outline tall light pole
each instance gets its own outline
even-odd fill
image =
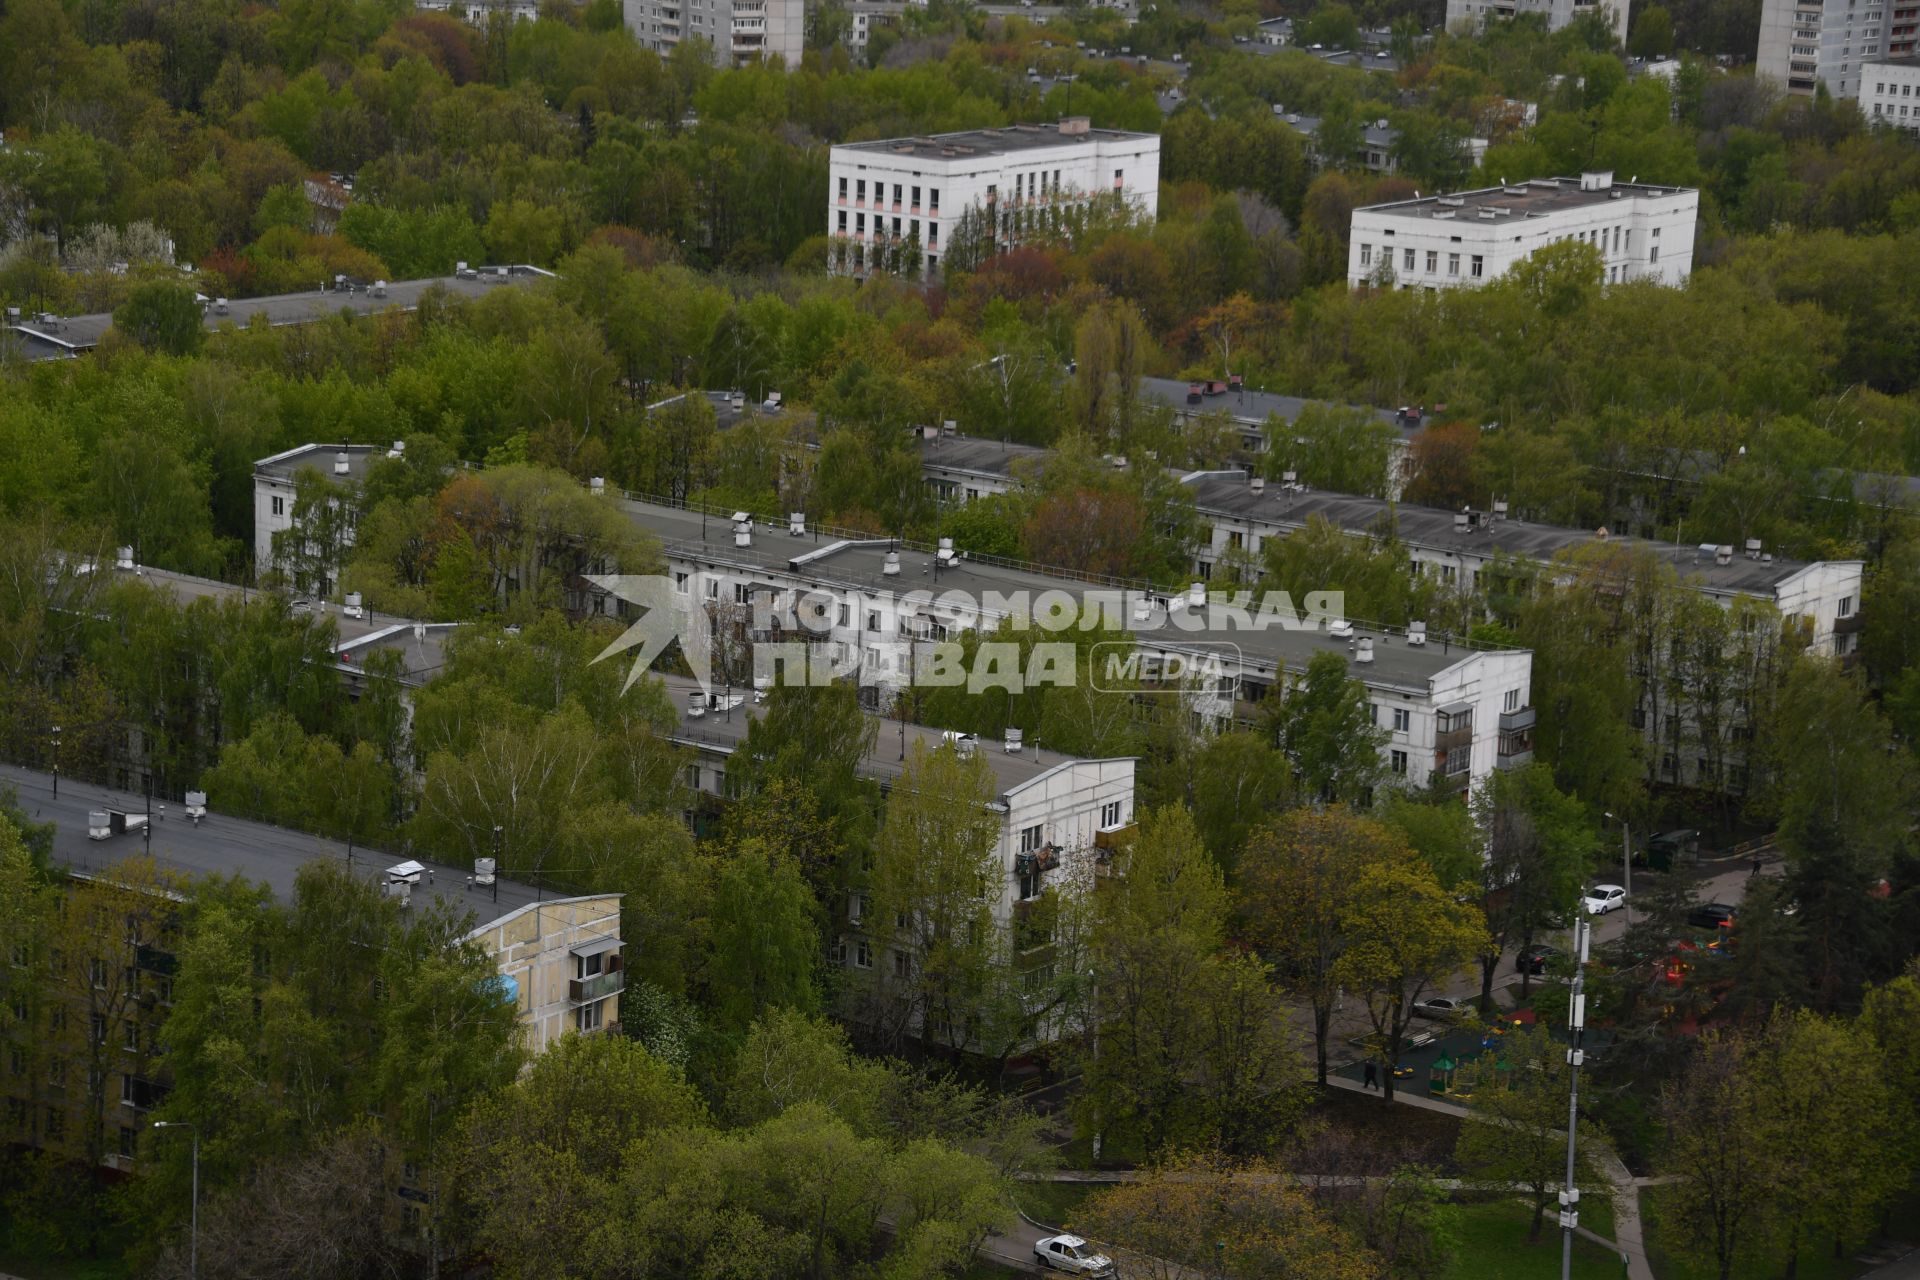
[[[1585,1010],[1584,975],[1591,940],[1591,923],[1576,909],[1574,948],[1576,967],[1570,995],[1569,1012],[1569,1046],[1566,1052],[1569,1066],[1569,1113],[1567,1133],[1567,1159],[1565,1181],[1559,1197],[1560,1209],[1559,1217],[1563,1232],[1562,1280],[1571,1280],[1571,1261],[1574,1233],[1578,1224],[1579,1191],[1575,1184],[1579,1070],[1583,1062],[1582,1037]]]
[[[192,1163],[190,1249],[190,1277],[197,1280],[197,1221],[198,1199],[198,1129],[192,1122],[175,1122],[157,1121],[153,1123],[154,1130],[177,1129],[186,1129],[190,1131],[192,1140]]]
[[[59,750],[62,730],[60,725],[51,725],[52,759],[52,792],[53,798],[57,799],[58,795],[59,773]]]
[[[1622,826],[1623,852],[1623,876],[1622,887],[1625,892],[1623,905],[1625,925],[1631,926],[1632,899],[1630,824],[1625,818],[1618,818],[1610,811],[1605,811],[1605,818],[1620,821]]]

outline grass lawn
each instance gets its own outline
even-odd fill
[[[1061,1228],[1090,1196],[1105,1188],[1101,1185],[1081,1183],[1045,1183],[1020,1181],[1013,1185],[1012,1194],[1016,1205],[1029,1217],[1040,1223]]]
[[[1457,1223],[1457,1250],[1442,1275],[1442,1280],[1533,1280],[1557,1273],[1562,1248],[1561,1235],[1550,1214],[1539,1243],[1527,1242],[1530,1208],[1516,1199],[1461,1203]],[[1575,1280],[1619,1280],[1623,1272],[1618,1256],[1587,1240],[1575,1238],[1572,1271]]]
[[[1662,1228],[1658,1216],[1659,1199],[1668,1189],[1661,1187],[1648,1187],[1641,1190],[1643,1230],[1650,1266],[1659,1280],[1717,1280],[1717,1269],[1710,1260],[1702,1261],[1682,1257],[1668,1247],[1669,1233]],[[1849,1280],[1870,1269],[1852,1259],[1858,1248],[1849,1250],[1849,1257],[1833,1259],[1830,1240],[1804,1245],[1798,1255],[1797,1280]],[[1735,1274],[1757,1280],[1783,1276],[1785,1267],[1785,1255],[1771,1253],[1761,1256],[1747,1256],[1736,1263]]]

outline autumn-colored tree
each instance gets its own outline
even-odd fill
[[[1070,1225],[1103,1246],[1128,1275],[1157,1280],[1182,1280],[1197,1275],[1233,1280],[1367,1280],[1380,1273],[1380,1259],[1345,1235],[1286,1170],[1261,1162],[1240,1162],[1217,1156],[1189,1156],[1159,1165],[1144,1178],[1106,1190],[1089,1200]]]

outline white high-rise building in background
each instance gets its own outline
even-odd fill
[[[643,46],[665,56],[683,40],[702,38],[710,44],[716,66],[737,68],[780,55],[789,71],[799,66],[804,46],[804,0],[622,0],[625,24]]]
[[[1628,0],[1446,0],[1446,26],[1449,31],[1478,31],[1491,18],[1510,18],[1524,14],[1540,14],[1547,17],[1549,31],[1559,31],[1584,14],[1597,12],[1603,16],[1619,42],[1624,43],[1628,32]]]
[[[1856,99],[1871,91],[1868,68],[1873,63],[1910,57],[1916,53],[1916,32],[1920,30],[1920,0],[1763,0],[1755,72],[1798,95],[1812,95],[1822,82],[1833,97]]]

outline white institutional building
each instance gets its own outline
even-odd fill
[[[1012,247],[1027,238],[1068,228],[1070,217],[1098,197],[1114,195],[1147,220],[1156,215],[1160,144],[1159,135],[1093,128],[1085,117],[1073,117],[1048,125],[1020,124],[1006,127],[838,145],[831,148],[827,230],[833,244],[830,266],[837,273],[863,275],[878,269],[936,276],[962,215],[975,210],[991,239],[990,252]],[[915,251],[925,259],[922,264],[906,263],[900,254]]]
[[[1690,273],[1699,203],[1698,190],[1615,180],[1611,172],[1589,172],[1577,177],[1552,178],[1358,208],[1352,213],[1348,277],[1351,287],[1426,288],[1476,287],[1496,278],[1543,246],[1568,239],[1591,244],[1602,254],[1605,283],[1645,280],[1679,286]]]
[[[1451,32],[1477,32],[1492,18],[1511,18],[1524,14],[1537,14],[1546,16],[1549,31],[1559,31],[1584,14],[1601,13],[1618,42],[1625,43],[1628,29],[1628,0],[1446,0],[1446,29]]]
[[[746,66],[779,55],[789,71],[799,67],[804,47],[804,0],[623,0],[623,22],[639,43],[664,57],[683,40],[702,38],[711,46],[714,64],[723,68]]]
[[[1920,133],[1920,57],[1907,56],[1882,62],[1867,63],[1862,72],[1860,107],[1869,124],[1880,124]]]

